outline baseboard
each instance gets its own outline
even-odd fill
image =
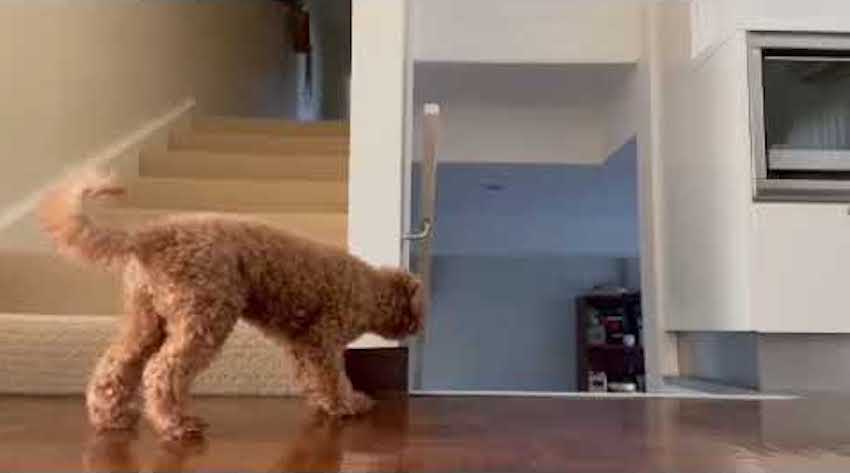
[[[568,399],[583,400],[654,399],[695,400],[734,400],[743,401],[766,400],[789,400],[798,399],[796,395],[772,394],[740,394],[714,393],[680,390],[670,390],[659,392],[616,393],[608,392],[573,392],[551,391],[498,391],[434,390],[414,390],[409,393],[410,396],[419,397],[471,397],[536,398]]]
[[[758,334],[750,332],[679,332],[677,338],[677,346],[679,365],[679,375],[683,378],[697,379],[737,388],[758,390],[760,386],[758,355]]]
[[[0,247],[14,249],[45,249],[44,241],[34,221],[33,214],[44,192],[58,183],[70,172],[76,169],[95,167],[111,169],[120,176],[133,177],[138,176],[138,154],[143,149],[157,149],[166,147],[171,132],[190,125],[196,102],[194,98],[188,98],[170,109],[101,149],[80,159],[64,169],[58,169],[53,178],[39,185],[31,192],[14,203],[0,210]]]
[[[838,333],[775,333],[735,332],[681,332],[679,338],[680,375],[687,377],[762,392],[829,393],[846,393],[850,388],[850,334]]]
[[[761,394],[758,390],[729,385],[712,381],[696,378],[677,376],[664,377],[664,387],[658,392],[681,393],[698,393],[724,395],[726,394],[745,395],[756,395]]]
[[[760,385],[762,390],[785,391],[792,392],[818,394],[835,393],[842,394],[850,391],[850,334],[842,333],[761,333],[758,337],[758,350]]]

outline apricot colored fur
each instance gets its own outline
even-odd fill
[[[85,198],[124,192],[110,178],[91,172],[71,179],[47,193],[40,205],[41,223],[62,254],[114,270],[122,274],[126,315],[123,330],[96,365],[86,394],[91,423],[98,429],[124,429],[134,426],[137,419],[136,392],[141,387],[146,417],[155,429],[164,436],[177,439],[202,435],[205,423],[187,414],[185,407],[193,379],[211,363],[240,317],[291,351],[298,373],[298,379],[308,403],[331,416],[355,415],[367,411],[374,402],[352,388],[343,368],[343,351],[348,344],[367,331],[398,340],[422,329],[424,312],[420,281],[404,270],[375,268],[341,250],[310,241],[254,221],[211,214],[173,216],[130,230],[99,227],[84,211]]]

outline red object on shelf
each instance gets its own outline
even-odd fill
[[[621,343],[622,338],[625,330],[623,317],[619,315],[606,315],[601,317],[606,333],[606,338],[609,344],[614,343]]]

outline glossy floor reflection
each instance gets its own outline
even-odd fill
[[[850,471],[850,415],[845,398],[758,401],[680,400],[603,400],[487,398],[419,398],[382,401],[374,413],[358,420],[335,422],[309,416],[297,400],[268,398],[202,399],[196,402],[196,410],[213,424],[206,443],[199,445],[162,445],[144,428],[132,434],[93,435],[86,425],[80,398],[0,398],[0,471],[500,471],[667,472],[825,472]]]

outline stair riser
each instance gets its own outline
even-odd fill
[[[282,120],[264,119],[236,119],[217,117],[195,119],[193,129],[200,132],[209,133],[231,133],[264,134],[278,136],[323,137],[347,137],[349,133],[349,127],[347,122],[309,122],[301,123]]]
[[[346,160],[332,157],[296,156],[283,158],[257,155],[222,154],[201,152],[146,152],[140,158],[140,176],[145,177],[219,179],[244,179],[265,180],[298,179],[328,181],[346,181],[348,173]]]
[[[318,213],[302,214],[250,214],[242,216],[234,216],[222,215],[223,218],[241,218],[259,221],[275,227],[318,242],[339,247],[345,247],[347,238],[347,220],[343,214]],[[92,208],[91,212],[95,219],[102,225],[126,228],[133,228],[152,221],[179,214],[191,214],[191,212],[185,212],[162,210],[146,210],[126,209],[106,207],[107,208]]]
[[[170,145],[173,150],[198,150],[223,153],[243,153],[277,155],[304,155],[317,154],[348,155],[348,138],[327,137],[285,138],[245,134],[232,134],[196,133],[173,134]]]
[[[244,212],[347,212],[347,189],[344,184],[312,181],[278,181],[270,183],[258,183],[250,181],[222,181],[167,179],[141,179],[129,184],[129,194],[123,203],[126,207]]]

